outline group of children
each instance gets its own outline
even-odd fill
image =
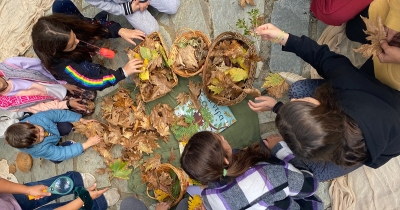
[[[371,17],[381,16],[388,34],[387,39],[382,41],[383,52],[367,61],[361,69],[357,69],[345,56],[334,53],[326,46],[319,45],[308,37],[289,34],[270,24],[261,25],[254,31],[263,39],[282,45],[282,50],[292,52],[314,67],[324,80],[302,80],[293,84],[289,91],[290,102],[285,104],[267,96],[261,96],[247,103],[254,112],[271,111],[278,113],[275,122],[280,135],[269,136],[261,142],[236,151],[232,149],[227,140],[222,135],[206,131],[198,132],[191,137],[180,158],[181,168],[192,178],[203,184],[201,193],[204,209],[323,209],[323,202],[314,194],[320,182],[344,175],[363,165],[378,168],[400,153],[400,81],[392,72],[400,61],[393,53],[393,42],[400,30],[393,20],[400,17],[398,0],[376,0],[358,11]],[[10,58],[0,64],[0,105],[2,109],[30,112],[34,114],[9,127],[5,133],[6,140],[10,145],[36,157],[46,158],[56,163],[76,156],[101,141],[101,137],[91,137],[85,143],[65,142],[58,146],[61,136],[68,134],[73,128],[71,122],[90,122],[81,117],[89,114],[85,100],[95,100],[96,91],[112,86],[130,75],[141,72],[142,60],[132,59],[124,66],[114,70],[92,62],[92,57],[98,50],[90,44],[99,39],[121,37],[131,43],[133,39],[143,40],[145,36],[159,28],[157,22],[146,9],[150,5],[162,12],[173,15],[179,7],[179,0],[137,0],[133,1],[117,0],[86,0],[91,4],[113,14],[124,15],[136,30],[123,28],[116,22],[108,21],[108,13],[102,12],[92,18],[85,18],[70,0],[56,0],[53,6],[53,15],[41,17],[32,29],[33,47],[39,58]],[[78,209],[84,204],[86,209],[104,209],[118,198],[109,193],[94,190],[93,183],[84,185],[84,181],[93,177],[75,172],[69,172],[76,178],[79,187],[89,188],[82,191],[86,198],[80,197],[69,203],[67,209]],[[41,191],[45,186],[33,184],[29,187],[8,183],[5,179],[0,181],[17,189],[9,192],[0,187],[0,192],[30,194],[41,198],[35,208],[40,206],[55,198]],[[350,39],[365,40],[365,35],[353,31],[365,29],[357,13],[349,19],[338,13],[336,19],[345,19],[352,27],[347,31]],[[121,204],[121,209],[147,209],[142,202],[134,198],[129,198]],[[318,19],[320,14],[317,0],[313,0],[311,9]],[[14,194],[17,204],[32,202]],[[160,210],[170,208],[166,203],[160,203],[155,209]],[[187,209],[187,204],[178,205],[177,209]],[[0,207],[4,204],[4,197],[0,196]],[[15,199],[7,198],[15,205]]]

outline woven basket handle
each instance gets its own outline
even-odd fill
[[[189,31],[193,32],[194,36],[195,34],[195,30],[194,30],[190,28],[185,27],[180,29],[176,32],[176,37],[180,36],[181,34],[187,31]]]

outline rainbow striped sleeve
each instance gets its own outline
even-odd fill
[[[114,75],[112,74],[106,75],[101,78],[98,79],[88,78],[81,74],[71,66],[69,64],[66,68],[65,66],[65,72],[69,75],[76,81],[87,87],[92,88],[102,87],[107,85],[107,83],[111,83],[109,84],[113,85],[116,83],[116,79]]]

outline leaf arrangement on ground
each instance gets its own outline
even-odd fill
[[[361,17],[364,22],[366,25],[367,30],[363,32],[367,35],[366,39],[372,42],[370,43],[372,44],[364,44],[359,48],[353,50],[356,52],[362,53],[362,56],[368,58],[372,56],[373,55],[375,56],[382,52],[381,44],[379,43],[383,40],[386,40],[386,32],[382,23],[382,21],[381,17],[377,17],[377,24],[373,23],[375,22],[365,17]]]

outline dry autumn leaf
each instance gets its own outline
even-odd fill
[[[247,4],[249,4],[255,6],[254,0],[239,0],[239,3],[242,8],[245,8]]]
[[[199,103],[198,96],[200,95],[201,89],[201,83],[195,83],[191,80],[190,79],[188,86],[189,89],[189,93],[190,99],[197,110],[200,110],[201,106],[200,101]]]
[[[182,92],[178,94],[176,98],[176,100],[178,104],[179,105],[183,105],[187,103],[189,99],[190,98],[188,94],[184,92]]]
[[[287,84],[286,80],[277,73],[271,73],[265,78],[265,82],[262,87],[267,89],[269,94],[277,98],[281,98],[284,92],[288,90],[289,89],[289,85]]]
[[[362,19],[366,25],[367,30],[364,30],[364,32],[367,36],[367,40],[371,41],[371,44],[364,44],[359,48],[353,50],[356,52],[362,53],[362,56],[368,58],[373,55],[375,56],[382,52],[381,44],[380,43],[381,41],[386,39],[386,34],[382,21],[381,17],[377,17],[377,25],[375,25],[374,21],[371,20],[367,18],[361,16]]]

